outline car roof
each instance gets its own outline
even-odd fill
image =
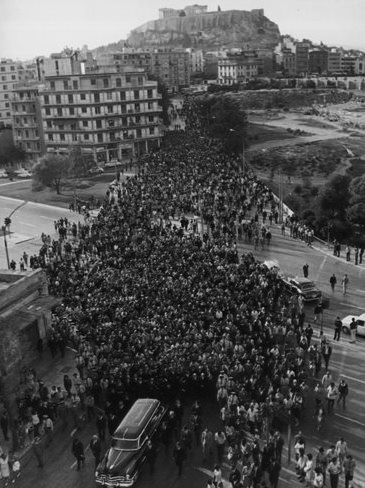
[[[308,279],[309,278],[299,277],[290,277],[289,279],[293,281],[295,281],[299,283],[313,283],[313,281]]]
[[[143,431],[149,420],[160,404],[159,400],[153,399],[138,399],[133,405],[118,427],[113,436],[122,439],[137,439]]]

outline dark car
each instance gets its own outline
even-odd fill
[[[295,277],[296,278],[290,277],[283,279],[284,286],[286,290],[292,294],[295,294],[303,297],[304,301],[313,301],[318,300],[322,298],[322,293],[316,286],[313,281],[312,281],[307,278]]]
[[[98,466],[95,474],[97,483],[103,486],[114,487],[121,487],[132,486],[137,479],[140,466],[145,460],[146,455],[147,441],[153,439],[167,409],[157,399],[139,399],[133,405],[125,417],[112,436],[111,446]]]

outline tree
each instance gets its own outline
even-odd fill
[[[95,166],[95,162],[93,154],[89,153],[84,153],[80,145],[75,145],[70,148],[69,151],[70,166],[69,170],[71,174],[77,177],[81,177],[87,174],[88,170]]]
[[[351,180],[349,176],[340,175],[336,175],[326,184],[322,187],[318,195],[316,208],[318,206],[320,214],[330,219],[334,219],[345,220],[346,216],[346,211],[350,198],[349,185]]]
[[[13,141],[12,130],[7,129],[0,132],[0,164],[3,165],[14,164],[12,163],[17,162],[24,161],[27,157],[26,152],[22,148],[15,146]]]
[[[64,182],[69,173],[70,167],[70,158],[53,154],[48,154],[41,159],[33,168],[33,178],[38,182],[45,186],[56,189],[58,195]]]
[[[352,180],[349,186],[349,195],[350,193],[349,204],[347,210],[347,216],[350,222],[360,225],[365,226],[365,176],[360,176]]]

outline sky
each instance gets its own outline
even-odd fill
[[[38,56],[48,56],[52,53],[61,51],[65,47],[81,48],[85,44],[91,49],[126,38],[131,30],[150,20],[158,19],[158,9],[164,7],[181,9],[188,5],[198,4],[208,6],[208,11],[215,11],[220,6],[222,11],[231,10],[250,10],[254,8],[264,8],[265,14],[269,19],[278,24],[281,34],[289,34],[298,39],[306,38],[316,43],[321,41],[327,45],[365,50],[365,0],[204,0],[200,2],[184,0],[0,0],[0,58],[10,58],[23,61],[32,59]]]

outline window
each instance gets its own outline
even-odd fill
[[[126,83],[131,83],[131,76],[126,76]]]
[[[94,102],[99,103],[100,101],[100,95],[99,93],[95,93],[94,96]]]
[[[153,103],[152,102],[148,102],[148,109],[151,110],[153,109]]]
[[[8,89],[7,85],[3,85],[3,90],[7,90]]]
[[[62,116],[62,108],[57,108],[57,114],[58,116]]]
[[[125,91],[121,91],[120,94],[120,100],[122,101],[126,100],[126,93]]]
[[[27,129],[25,132],[25,137],[28,138],[29,138],[29,132]]]
[[[63,133],[60,134],[60,139],[61,141],[65,141],[65,134]]]
[[[52,128],[52,124],[51,121],[47,121],[47,128],[50,128],[48,129]]]
[[[116,133],[112,132],[110,134],[110,141],[115,141],[115,134]]]
[[[25,105],[22,105],[22,111],[25,112],[26,112],[26,109]]]
[[[45,110],[45,114],[49,116],[51,114],[50,109],[51,108],[46,108]]]
[[[97,120],[96,123],[96,128],[101,129],[102,127],[102,122],[101,120]]]
[[[150,122],[154,122],[154,116],[148,116],[148,121]]]
[[[83,127],[88,127],[88,121],[83,121]]]
[[[108,78],[104,78],[103,80],[103,84],[104,88],[108,88],[109,86],[109,80]]]
[[[76,125],[74,122],[73,125],[72,123],[70,127],[72,131],[75,131],[76,129]]]
[[[9,102],[6,102],[5,104],[5,108],[9,108]]]
[[[11,66],[10,69],[10,71],[15,71],[15,66]]]
[[[81,93],[80,95],[80,99],[83,101],[87,100],[86,99],[86,94],[85,93]]]
[[[11,80],[16,80],[16,76],[14,75],[12,75],[11,78]]]
[[[4,99],[8,99],[9,97],[9,95],[8,94],[4,94]]]
[[[95,114],[97,115],[101,114],[101,110],[100,107],[95,107]]]
[[[1,67],[1,72],[5,72],[5,67]]]
[[[6,81],[6,76],[2,76],[1,79],[2,81]]]
[[[134,99],[137,100],[140,98],[139,90],[134,90]]]
[[[134,108],[136,112],[140,112],[140,104],[138,103],[136,103],[134,107]]]
[[[114,127],[115,123],[114,124],[114,120],[109,120],[108,123],[108,127]]]
[[[82,107],[82,113],[87,113],[87,107]]]
[[[116,87],[121,87],[122,86],[121,83],[121,78],[116,78]]]
[[[113,113],[113,106],[112,105],[108,105],[107,108],[108,113]]]
[[[70,115],[74,115],[75,113],[75,109],[72,107],[69,108],[69,113]]]
[[[97,136],[97,141],[99,142],[103,142],[103,135],[102,133],[98,133]]]
[[[48,134],[48,139],[49,141],[53,141],[54,139],[53,138],[53,134]]]
[[[11,116],[11,113],[10,112],[6,112],[6,116],[9,117]]]
[[[138,77],[138,84],[141,85],[143,84],[143,77],[139,76]]]
[[[136,132],[136,134],[137,138],[141,138],[142,137],[142,133],[141,129],[137,129]]]
[[[96,84],[96,80],[97,79],[94,78],[90,79],[90,81],[91,85],[95,86]]]
[[[78,89],[78,82],[77,80],[73,80],[72,85],[73,83],[73,89],[76,90]]]
[[[72,141],[76,142],[78,139],[77,140],[77,136],[78,135],[74,134],[72,136]]]
[[[68,80],[64,80],[63,85],[65,90],[68,90],[69,88]]]
[[[89,134],[84,134],[84,140],[89,140]]]
[[[153,91],[152,89],[148,89],[147,92],[147,96],[148,98],[152,98],[153,96]]]
[[[50,81],[50,89],[54,90],[55,88],[55,82],[54,81]]]
[[[138,114],[135,118],[135,121],[138,125],[140,123],[141,119],[141,118]]]
[[[65,125],[61,124],[57,127],[59,127],[59,130],[64,130],[64,126]]]
[[[74,95],[70,94],[68,96],[68,103],[71,104],[73,103],[73,96]]]
[[[112,93],[111,92],[107,92],[107,100],[112,100]]]
[[[61,104],[61,96],[60,95],[56,95],[56,102],[57,104]]]

